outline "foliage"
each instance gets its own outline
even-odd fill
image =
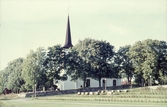
[[[7,71],[7,67],[8,68],[7,66],[4,70],[0,71],[0,72],[2,78],[0,78],[0,83],[1,81],[0,85],[1,83],[0,89],[1,87],[1,91],[2,91],[6,88],[7,88],[8,77],[10,73]]]
[[[0,72],[0,77],[1,75],[0,82],[0,91],[2,94],[2,91],[6,88],[10,89],[14,92],[18,92],[20,91],[22,86],[24,85],[24,81],[22,77],[22,67],[24,59],[23,58],[19,58],[17,59],[16,59],[8,63],[8,67],[7,67],[3,70]]]
[[[3,70],[1,70],[0,73],[0,94],[4,93],[3,92],[4,87],[4,83],[3,78],[4,80],[3,74]]]
[[[130,49],[128,53],[129,56],[133,64],[135,75],[138,78],[140,78],[140,83],[144,85],[149,84],[150,78],[150,77],[154,80],[155,80],[159,79],[160,75],[160,67],[158,67],[160,63],[159,64],[159,59],[161,55],[162,54],[158,51],[156,49],[160,50],[161,48],[161,42],[157,40],[154,40],[148,39],[144,41],[139,41],[134,44]]]
[[[75,50],[74,49],[74,48],[68,51],[71,51],[67,53],[69,54],[66,55],[66,59],[65,63],[66,67],[65,69],[66,69],[68,75],[71,76],[71,80],[74,81],[78,79],[84,80],[85,75],[86,77],[86,72],[83,72],[84,66],[86,66],[82,58],[78,55],[79,53]]]
[[[57,46],[50,47],[48,48],[48,52],[44,62],[43,65],[45,69],[45,73],[47,77],[48,81],[47,84],[50,86],[54,85],[53,84],[54,79],[57,80],[66,80],[67,78],[66,74],[63,72],[64,66],[64,53],[62,47],[61,49],[61,45],[55,45]]]
[[[76,79],[80,78],[80,79],[84,80],[84,85],[85,87],[86,77],[90,77],[99,80],[99,87],[101,87],[101,82],[100,82],[102,77],[106,77],[109,78],[114,77],[114,72],[111,63],[112,62],[111,60],[113,56],[114,53],[113,50],[114,47],[107,42],[105,41],[101,41],[87,38],[82,41],[79,41],[79,43],[75,45],[71,53],[70,51],[68,56],[67,54],[69,60],[68,64],[69,66],[68,70],[69,70],[68,74],[69,74]],[[76,77],[78,78],[75,78]]]
[[[43,71],[43,65],[42,65],[44,61],[45,54],[45,50],[44,49],[40,47],[40,49],[39,47],[35,53],[32,49],[30,52],[27,56],[27,57],[24,62],[23,67],[23,75],[22,75],[25,81],[25,85],[24,87],[28,90],[32,90],[35,86],[34,87],[35,83],[38,87],[38,85],[43,85],[39,83],[41,82],[40,81],[42,77],[44,72]]]
[[[154,50],[156,50],[158,56],[157,67],[156,67],[158,72],[156,76],[155,74],[155,77],[158,81],[159,79],[160,84],[162,84],[167,83],[167,43],[164,41],[160,41],[160,45],[159,46],[154,48]]]
[[[127,78],[129,83],[131,83],[132,78],[134,74],[134,69],[132,65],[132,63],[128,55],[126,54],[128,53],[131,46],[130,45],[126,45],[128,46],[120,47],[116,54],[114,58],[116,59],[114,60],[117,66],[118,66],[117,70],[119,70],[119,76],[120,74],[122,78]]]
[[[91,47],[89,47],[89,46],[93,40],[91,39],[86,39],[82,41],[78,41],[80,42],[74,46],[73,49],[70,50],[66,57],[67,73],[67,74],[71,76],[72,80],[75,80],[80,79],[84,81],[83,85],[85,88],[86,78],[86,77],[91,76],[91,72],[92,72],[90,60],[91,58],[90,53],[91,55],[90,51]]]
[[[52,47],[48,47],[48,53],[46,53],[46,50],[41,47],[34,51],[32,49],[25,59],[21,58],[16,59],[10,62],[6,68],[0,72],[0,93],[2,93],[3,89],[6,88],[12,89],[15,92],[19,90],[23,91],[28,90],[32,90],[32,88],[35,88],[35,83],[37,86],[37,88],[43,86],[48,88],[53,85],[53,80],[67,80],[67,75],[71,76],[71,80],[75,80],[80,79],[84,81],[83,86],[85,86],[86,81],[86,77],[90,77],[94,79],[99,80],[99,85],[101,88],[101,78],[111,78],[120,76],[128,78],[129,83],[134,76],[135,81],[143,86],[151,84],[163,84],[167,83],[167,45],[166,41],[161,41],[149,39],[142,41],[138,41],[134,44],[132,46],[128,45],[120,48],[116,53],[114,50],[114,46],[107,42],[102,40],[96,40],[87,38],[83,40],[78,42],[72,49],[66,50],[61,47],[61,45],[56,45]]]
[[[91,44],[89,44],[88,48],[90,48],[89,53],[90,51],[90,58],[89,58],[91,65],[93,69],[93,70],[91,77],[97,80],[99,80],[99,87],[101,87],[101,78],[110,78],[115,77],[115,72],[114,68],[112,64],[114,53],[114,46],[110,45],[111,44],[105,41],[93,40]]]
[[[24,81],[22,77],[22,67],[24,59],[23,58],[19,58],[15,60],[14,60],[8,64],[8,67],[6,68],[6,72],[10,73],[9,74],[7,80],[8,78],[7,83],[7,87],[8,89],[12,89],[14,93],[15,92],[19,92],[19,91],[24,83]]]

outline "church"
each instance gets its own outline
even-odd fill
[[[73,81],[71,81],[71,77],[69,75],[68,78],[66,81],[56,80],[54,82],[55,85],[57,85],[57,88],[61,90],[65,90],[76,89],[81,88],[83,84],[83,81],[78,79],[79,80]],[[105,87],[120,86],[121,86],[121,79],[115,78],[102,78],[101,81],[102,86],[105,90],[107,88]],[[68,16],[67,23],[66,36],[65,41],[65,45],[62,47],[66,50],[67,50],[73,46],[72,43],[71,34],[70,23],[69,14]],[[95,87],[99,87],[99,81],[96,80],[91,78],[86,78],[86,82],[85,87],[90,87],[94,88]],[[63,70],[60,75],[61,75],[65,74],[65,70]]]

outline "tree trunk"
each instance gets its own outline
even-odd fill
[[[141,86],[144,87],[144,80],[145,79],[141,78]]]
[[[85,88],[86,84],[86,76],[84,77],[83,88]]]
[[[101,76],[99,79],[99,88],[101,88]]]
[[[133,78],[129,77],[128,82],[130,86],[130,89],[132,89],[132,81],[131,83],[132,79]]]
[[[35,93],[35,84],[33,87],[33,93]]]

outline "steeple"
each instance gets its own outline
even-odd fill
[[[62,47],[67,49],[73,46],[72,43],[71,38],[71,34],[70,25],[69,14],[68,16],[67,23],[66,36],[65,41],[65,45]]]

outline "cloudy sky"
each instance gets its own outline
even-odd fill
[[[72,40],[74,46],[79,40],[83,40],[85,38],[90,38],[102,40],[105,40],[109,42],[119,50],[119,46],[132,45],[137,41],[141,41],[147,39],[152,39],[163,40],[167,41],[167,0],[81,0],[19,0],[1,0],[0,3],[0,70],[4,69],[7,65],[7,63],[11,61],[20,57],[24,57],[24,59],[31,49],[35,50],[41,46],[46,48],[57,44],[64,44],[66,29],[68,12],[70,17]]]

